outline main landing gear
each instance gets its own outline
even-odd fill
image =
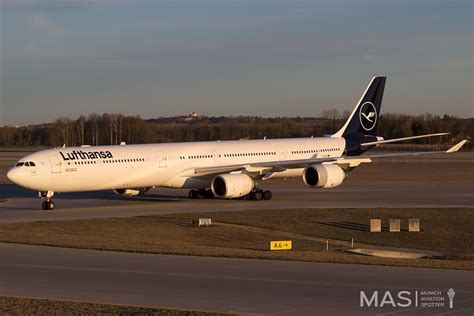
[[[256,189],[248,194],[246,197],[247,200],[271,200],[272,198],[272,193],[270,190],[266,190]]]
[[[272,191],[268,190],[255,189],[248,194],[240,198],[241,199],[252,200],[271,200],[272,198]],[[214,195],[211,189],[200,189],[198,190],[190,190],[188,195],[189,199],[213,199]]]
[[[42,205],[42,209],[45,210],[54,210],[55,208],[55,204],[53,201],[54,192],[53,191],[49,191],[45,192],[46,191],[43,191],[39,192],[39,197],[43,200]]]
[[[201,189],[197,190],[190,190],[188,195],[190,199],[213,199],[214,197],[214,195],[211,189]]]

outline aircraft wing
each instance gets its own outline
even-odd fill
[[[225,166],[191,168],[182,173],[181,176],[187,176],[191,177],[215,175],[225,173],[243,171],[249,173],[254,173],[263,174],[269,172],[281,172],[290,169],[306,168],[311,165],[318,164],[337,164],[342,168],[346,170],[356,167],[363,163],[370,163],[374,159],[390,157],[413,156],[444,153],[450,153],[458,151],[468,140],[464,140],[445,151],[437,151],[415,152],[403,153],[383,154],[366,156],[319,158],[296,160],[250,163],[229,165]]]
[[[239,164],[224,166],[193,168],[184,172],[181,176],[201,176],[226,173],[232,172],[243,171],[250,173],[257,173],[262,174],[266,172],[281,172],[290,169],[306,168],[311,165],[325,163],[331,163],[340,164],[342,168],[349,167],[354,167],[362,163],[370,162],[370,158],[364,157],[343,158],[339,157],[333,157],[331,158],[319,158],[299,160],[264,162]]]

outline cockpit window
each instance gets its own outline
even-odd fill
[[[30,167],[34,167],[36,166],[34,162],[30,161],[31,162],[19,162],[14,166],[19,167],[23,166]]]

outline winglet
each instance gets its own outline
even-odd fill
[[[446,151],[446,153],[450,153],[457,152],[464,144],[468,142],[468,140],[462,140],[462,141],[452,147]]]

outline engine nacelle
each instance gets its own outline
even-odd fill
[[[331,164],[318,164],[306,168],[303,173],[303,180],[306,185],[310,187],[325,188],[330,188],[335,187],[340,185],[346,177],[346,175],[343,169],[337,165]]]
[[[245,174],[225,174],[216,176],[212,181],[211,186],[212,191],[216,196],[224,198],[236,198],[244,196],[251,192],[255,185],[254,180]]]
[[[117,189],[113,190],[114,193],[118,195],[125,196],[137,196],[145,194],[149,189],[150,188],[139,188],[135,189]]]

